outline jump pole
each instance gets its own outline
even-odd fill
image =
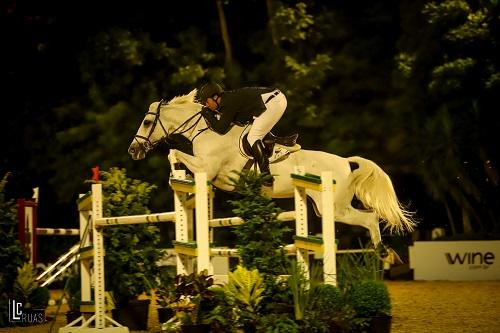
[[[38,222],[38,188],[34,188],[34,196],[32,200],[20,199],[17,200],[18,236],[21,243],[29,254],[29,261],[34,267],[38,261],[38,236],[78,236],[80,232],[79,229],[55,228],[40,228],[37,226]]]

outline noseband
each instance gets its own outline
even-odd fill
[[[146,116],[149,115],[154,115],[155,117],[153,121],[153,124],[147,136],[144,136],[136,134],[134,140],[147,152],[151,150],[161,142],[165,140],[169,135],[162,122],[160,116],[161,106],[164,101],[165,100],[161,99],[157,107],[156,113],[150,111],[146,112]],[[159,123],[165,135],[155,142],[152,142],[150,138],[152,134],[153,134],[158,123]],[[137,139],[142,139],[142,142]]]
[[[136,134],[134,140],[141,146],[142,146],[146,153],[154,148],[162,142],[168,142],[168,140],[173,134],[181,135],[187,132],[192,129],[198,124],[202,117],[201,112],[199,112],[189,118],[180,125],[169,134],[162,122],[160,117],[161,107],[164,102],[163,98],[159,103],[157,107],[156,113],[147,111],[145,115],[154,115],[155,117],[153,123],[147,136],[144,136]],[[159,122],[164,134],[159,140],[153,142],[151,141],[151,137],[154,132],[156,127]],[[194,123],[194,124],[186,128],[187,124],[198,115],[199,117]],[[206,129],[199,131],[191,141],[198,135]],[[142,142],[137,139],[142,139]]]

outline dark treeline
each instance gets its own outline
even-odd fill
[[[145,180],[159,186],[152,210],[159,211],[169,209],[168,164],[165,151],[156,152],[143,161],[133,162],[127,153],[128,146],[150,102],[187,93],[209,79],[221,81],[229,88],[250,85],[275,85],[288,95],[288,110],[275,132],[279,134],[298,132],[303,148],[329,151],[342,156],[360,155],[375,161],[391,175],[399,196],[422,221],[422,230],[442,225],[452,233],[491,232],[499,227],[499,113],[495,97],[500,94],[499,5],[497,0],[479,1],[325,1],[231,0],[124,3],[81,1],[54,4],[7,1],[1,6],[2,42],[2,113],[7,119],[3,126],[1,173],[12,172],[8,189],[11,197],[30,197],[32,187],[40,186],[42,224],[57,226],[77,222],[74,201],[80,193],[87,191],[91,168],[97,165],[104,170],[112,166],[126,168],[129,176]]]

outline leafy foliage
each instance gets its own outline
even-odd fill
[[[391,315],[391,302],[389,293],[387,287],[383,281],[369,280],[356,283],[349,292],[348,297],[356,312],[359,317],[370,317],[384,315]]]
[[[232,272],[229,272],[228,283],[223,287],[225,292],[229,297],[233,298],[240,312],[240,316],[246,318],[251,318],[255,320],[260,308],[260,304],[264,297],[263,294],[265,290],[264,280],[257,269],[249,270],[238,264],[237,269]]]
[[[0,238],[2,241],[2,251],[0,251],[0,261],[1,265],[0,272],[0,327],[8,325],[8,301],[9,297],[12,293],[15,280],[17,276],[17,269],[23,266],[23,264],[27,259],[26,255],[18,239],[17,230],[17,225],[16,206],[14,201],[6,199],[5,190],[8,181],[9,173],[5,174],[0,182]]]
[[[382,259],[377,252],[364,251],[360,253],[347,253],[337,256],[337,280],[340,287],[344,290],[349,290],[352,286],[354,284],[360,281],[369,280],[374,280],[383,281],[383,263]],[[369,250],[366,247],[365,250]]]
[[[498,219],[490,217],[497,215],[498,181],[498,172],[492,163],[498,160],[498,151],[488,133],[499,126],[500,120],[492,106],[500,87],[496,82],[500,68],[496,52],[498,41],[498,6],[488,1],[473,4],[463,0],[426,1],[413,10],[421,11],[413,17],[418,23],[406,26],[406,33],[401,35],[398,62],[401,76],[398,80],[403,90],[396,107],[400,109],[399,115],[407,120],[409,133],[417,133],[407,138],[408,151],[418,163],[413,171],[421,180],[433,199],[440,203],[449,221],[448,226],[452,234],[474,232],[494,229]],[[415,38],[417,29],[419,37]]]
[[[31,264],[26,263],[21,267],[17,267],[17,276],[14,285],[13,294],[15,299],[23,303],[24,308],[45,308],[48,304],[49,299],[50,297],[48,287],[40,287],[36,279],[36,272]]]
[[[157,227],[144,224],[124,225],[105,229],[105,261],[106,289],[112,292],[117,304],[125,304],[129,301],[135,299],[142,293],[148,293],[155,287],[160,268],[156,264],[162,255],[159,246],[159,232]],[[103,190],[103,209],[105,217],[144,214],[151,213],[147,206],[151,193],[157,186],[127,177],[125,169],[111,168],[109,172],[101,171]]]
[[[155,291],[156,300],[158,307],[165,308],[171,303],[175,301],[175,274],[169,269],[163,267],[159,273],[158,281],[158,285]]]
[[[64,288],[65,297],[70,311],[80,311],[81,299],[81,278],[79,273],[75,272],[71,272],[67,278]]]
[[[169,306],[176,311],[176,316],[163,325],[166,327],[176,326],[178,322],[188,325],[206,323],[206,318],[210,316],[210,312],[214,307],[213,301],[215,297],[214,284],[213,277],[205,270],[199,273],[193,273],[186,275],[177,275],[175,278],[174,296],[173,301]]]
[[[29,296],[35,291],[38,286],[37,282],[35,280],[35,272],[33,268],[29,263],[25,263],[22,267],[17,268],[17,276],[16,280],[14,284],[14,292],[21,297],[21,301],[24,303],[28,303]]]
[[[282,274],[286,266],[286,259],[283,247],[285,244],[284,239],[285,235],[290,229],[283,223],[276,218],[281,210],[271,198],[262,193],[263,182],[270,176],[259,174],[253,171],[246,173],[239,173],[239,178],[232,179],[237,195],[237,199],[229,201],[234,208],[233,213],[242,218],[245,223],[236,227],[234,231],[237,237],[237,248],[244,267],[248,269],[253,269],[258,268],[261,273],[270,278]]]
[[[281,333],[279,332],[296,333],[301,332],[299,324],[291,318],[286,314],[281,314],[272,313],[268,314],[265,314],[259,317],[256,327],[256,332],[269,333]]]

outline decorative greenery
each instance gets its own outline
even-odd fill
[[[192,273],[188,275],[177,275],[175,278],[174,302],[168,305],[176,311],[176,315],[171,321],[167,322],[171,324],[179,321],[180,320],[182,324],[198,324],[205,323],[210,311],[214,308],[214,304],[211,303],[215,297],[215,292],[211,289],[214,285],[213,277],[205,270],[199,273]]]
[[[391,314],[391,299],[387,287],[383,281],[369,280],[354,283],[352,287],[349,291],[347,298],[348,297],[349,302],[353,305],[358,317],[367,318],[377,316],[387,316]]]
[[[225,333],[233,333],[238,325],[239,317],[240,319],[237,309],[234,298],[230,297],[225,291],[222,286],[215,286],[211,288],[214,293],[214,299],[212,300],[213,308],[205,318],[205,321],[211,325],[212,332]]]
[[[155,290],[156,301],[158,306],[163,308],[167,308],[171,303],[175,301],[175,276],[172,271],[164,267],[164,268],[160,270],[159,274],[158,285]]]
[[[133,300],[143,293],[149,294],[156,285],[159,269],[157,262],[161,257],[162,253],[159,247],[159,231],[157,227],[145,224],[117,226],[105,229],[105,261],[106,289],[112,293],[117,305],[124,305]],[[115,216],[146,214],[151,213],[147,206],[152,192],[157,187],[146,182],[126,177],[126,169],[110,168],[109,172],[101,171],[100,175],[102,179],[103,191],[103,205],[104,217]]]
[[[293,333],[300,332],[300,327],[298,323],[292,319],[290,315],[285,313],[277,314],[272,313],[268,314],[264,314],[258,318],[256,329],[257,332],[268,333],[278,333],[282,332]]]
[[[312,292],[311,300],[308,308],[306,312],[303,327],[304,331],[327,332],[350,332],[356,327],[360,327],[360,322],[356,317],[356,313],[351,305],[346,302],[342,290],[333,285],[319,284]]]
[[[244,311],[248,311],[253,313],[257,313],[261,302],[263,298],[264,286],[264,281],[257,269],[249,270],[238,264],[237,269],[232,272],[229,272],[228,283],[224,287],[225,292],[232,297],[244,307]]]
[[[21,267],[17,268],[17,276],[14,285],[13,295],[17,301],[23,303],[23,308],[45,308],[48,304],[49,299],[50,297],[48,287],[40,287],[36,280],[36,272],[30,263],[26,263]]]
[[[81,297],[81,288],[80,277],[79,273],[75,272],[71,272],[68,276],[64,288],[65,298],[66,298],[69,309],[76,312],[80,311]]]
[[[311,308],[315,309],[319,309],[325,312],[337,312],[341,310],[344,304],[344,300],[341,291],[338,287],[331,285],[323,284],[319,284],[313,291],[313,298],[311,302]]]
[[[8,300],[12,293],[15,280],[17,276],[17,268],[21,267],[27,259],[27,257],[18,239],[17,230],[17,224],[16,205],[13,200],[8,200],[5,195],[5,190],[10,174],[6,173],[0,181],[0,238],[2,241],[2,251],[0,251],[0,261],[2,264],[0,268],[0,328],[9,325],[8,317]]]
[[[308,306],[310,298],[310,292],[312,288],[310,285],[310,280],[307,278],[303,269],[295,260],[290,266],[290,275],[288,279],[288,285],[292,292],[293,298],[295,320],[303,320],[306,309]]]
[[[368,280],[383,280],[383,262],[378,252],[372,252],[369,247],[365,247],[363,252],[359,253],[346,253],[337,256],[337,276],[338,284],[341,289],[347,290],[354,284],[359,281]]]
[[[223,288],[227,296],[232,299],[237,310],[238,321],[241,326],[250,325],[254,326],[260,314],[261,303],[264,298],[265,287],[263,278],[257,269],[249,270],[239,264],[234,272],[229,272],[228,283]]]
[[[263,183],[271,176],[262,174],[252,171],[239,173],[239,178],[231,178],[232,183],[235,187],[235,192],[238,198],[229,202],[234,206],[233,213],[245,220],[245,223],[236,227],[234,231],[237,236],[237,247],[243,266],[249,269],[253,269],[258,268],[259,272],[265,276],[265,279],[274,279],[277,275],[284,274],[287,263],[284,248],[285,243],[284,238],[286,233],[291,231],[285,224],[277,219],[277,217],[281,210],[270,197],[266,196],[262,191]]]

